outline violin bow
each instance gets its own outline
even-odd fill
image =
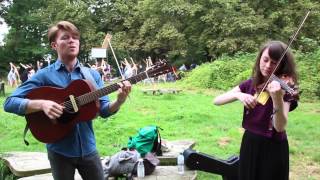
[[[277,64],[273,71],[269,77],[267,81],[260,92],[256,99],[259,99],[262,93],[265,89],[272,78],[272,76],[275,72],[279,66],[284,57],[288,51],[291,45],[296,38],[303,25],[311,12],[311,9],[309,9],[297,29],[292,37],[289,42],[287,46],[280,57],[280,59]]]

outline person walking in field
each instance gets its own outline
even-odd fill
[[[9,63],[10,65],[10,70],[7,76],[8,84],[12,87],[17,87],[18,85],[19,80],[20,78],[18,70],[16,66],[11,62]]]

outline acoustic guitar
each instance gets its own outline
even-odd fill
[[[54,125],[49,118],[43,111],[34,112],[26,115],[27,124],[34,137],[41,142],[48,143],[56,142],[66,136],[74,127],[77,123],[92,120],[99,113],[99,98],[109,94],[119,89],[121,87],[116,83],[97,90],[95,88],[89,80],[83,80],[81,79],[73,81],[65,88],[58,88],[45,86],[34,89],[27,94],[26,98],[33,100],[38,99],[51,100],[65,107],[62,116],[56,120],[59,122]],[[132,85],[144,79],[156,77],[173,71],[172,67],[165,62],[161,62],[156,64],[146,71],[127,79]]]

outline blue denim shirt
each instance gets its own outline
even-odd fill
[[[20,86],[13,92],[11,96],[6,99],[4,106],[4,111],[14,113],[22,116],[25,115],[26,107],[29,99],[25,99],[26,94],[31,90],[38,87],[45,86],[49,86],[63,88],[67,87],[71,81],[79,79],[84,79],[84,76],[82,72],[78,61],[76,66],[72,72],[68,72],[64,65],[59,59],[55,63],[45,68],[41,69],[34,75],[28,80]],[[79,157],[87,155],[96,151],[96,142],[93,129],[92,120],[78,123],[70,133],[64,138],[54,143],[47,143],[47,149],[63,155],[69,157]],[[100,103],[100,117],[107,117],[112,115],[108,113],[108,107],[110,102],[108,96],[104,96],[99,99]],[[90,73],[96,82],[97,87],[101,89],[104,85],[98,72],[90,69]]]

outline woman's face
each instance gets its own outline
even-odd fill
[[[277,64],[277,61],[274,60],[270,58],[268,51],[269,51],[269,48],[266,48],[263,52],[261,57],[260,60],[259,66],[260,68],[261,73],[263,76],[263,77],[267,78],[271,75],[275,68]]]

